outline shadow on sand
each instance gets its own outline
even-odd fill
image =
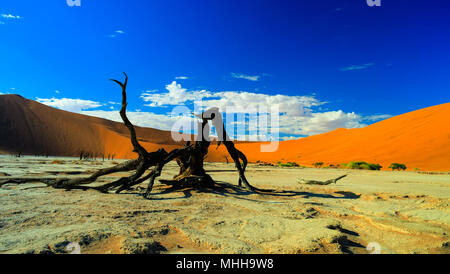
[[[216,181],[213,188],[207,188],[189,187],[185,188],[169,187],[155,187],[155,192],[152,193],[152,200],[180,199],[184,199],[192,197],[192,193],[207,193],[214,194],[226,197],[233,197],[235,198],[258,202],[273,203],[284,203],[281,201],[274,201],[256,200],[247,197],[257,195],[261,197],[269,197],[286,198],[299,196],[306,199],[311,198],[341,199],[357,199],[361,196],[352,192],[342,191],[335,192],[336,195],[308,192],[302,191],[284,190],[268,192],[254,192],[226,182]],[[172,193],[178,193],[184,193],[184,197],[161,197],[161,195]],[[133,194],[139,194],[134,192]]]

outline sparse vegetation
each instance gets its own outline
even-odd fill
[[[279,163],[278,165],[281,167],[299,167],[299,165],[297,163],[293,162],[289,162],[285,163]]]
[[[369,163],[361,161],[352,161],[352,162],[340,164],[342,168],[351,169],[356,169],[373,170],[379,170],[383,167],[381,165],[377,164]]]
[[[406,165],[398,163],[393,163],[388,167],[390,168],[394,171],[395,170],[399,170],[397,171],[403,170],[403,171],[407,169]]]
[[[256,163],[260,166],[274,166],[274,164],[258,160]]]
[[[315,168],[321,168],[322,167],[324,163],[322,162],[316,162],[312,164]]]

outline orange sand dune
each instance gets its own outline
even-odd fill
[[[0,95],[0,152],[7,153],[19,153],[31,155],[74,156],[79,156],[81,152],[89,153],[99,158],[114,154],[115,158],[133,158],[137,155],[132,152],[132,146],[130,142],[127,128],[121,123],[99,118],[78,114],[56,109],[31,100],[26,99],[18,95]],[[151,151],[162,147],[169,150],[181,146],[171,139],[171,132],[148,128],[136,127],[137,135],[143,146]]]
[[[322,162],[326,164],[338,164],[351,161],[364,161],[381,164],[386,168],[390,163],[397,162],[406,164],[409,169],[418,168],[422,170],[450,171],[450,103],[448,103],[419,110],[394,117],[360,129],[340,129],[330,132],[296,140],[280,142],[278,151],[271,153],[260,152],[260,143],[240,143],[235,145],[246,154],[250,162],[262,161],[271,162],[296,162],[303,165],[310,165],[315,162]],[[128,132],[123,124],[102,119],[55,109],[17,95],[0,95],[0,152],[62,156],[78,156],[81,151],[92,153],[98,157],[113,155],[117,158],[134,158]],[[173,141],[170,132],[155,129],[136,127],[138,137],[144,147],[151,151],[163,148],[170,150],[183,145]],[[206,160],[223,162],[230,159],[223,146],[217,148],[213,144]]]
[[[286,162],[290,161],[306,165],[310,165],[315,162],[323,162],[327,165],[344,163],[351,161],[364,161],[381,164],[386,169],[392,162],[405,163],[410,170],[417,168],[424,170],[450,171],[450,102],[397,116],[371,125],[364,128],[352,129],[338,129],[331,132],[300,139],[280,142],[278,151],[271,153],[260,153],[260,144],[241,144],[236,146],[248,155],[249,161]]]

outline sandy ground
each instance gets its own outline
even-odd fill
[[[422,174],[415,172],[397,172],[273,167],[250,165],[246,176],[252,184],[258,187],[276,189],[274,193],[266,195],[252,193],[236,187],[238,176],[232,164],[208,163],[205,167],[220,186],[216,189],[187,189],[172,191],[167,186],[156,184],[151,201],[143,199],[144,184],[120,195],[78,190],[66,191],[46,187],[41,183],[21,185],[8,184],[0,188],[0,253],[64,253],[68,244],[74,242],[80,244],[82,253],[305,253],[370,253],[366,246],[375,246],[382,253],[450,253],[450,174]],[[0,157],[0,176],[58,176],[62,177],[79,176],[113,164],[109,161],[80,161],[69,159],[27,158]],[[297,179],[324,180],[331,179],[344,174],[349,174],[335,185],[319,186],[299,184]],[[174,164],[169,164],[164,170],[161,178],[171,179],[178,169]],[[111,181],[124,174],[104,177],[103,182]]]

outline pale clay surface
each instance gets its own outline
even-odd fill
[[[0,253],[64,253],[67,245],[72,242],[79,243],[82,253],[358,253],[368,253],[366,246],[372,242],[379,245],[381,253],[450,253],[450,174],[420,174],[416,172],[399,172],[269,167],[250,164],[246,176],[255,187],[276,189],[275,193],[267,195],[256,194],[237,188],[238,176],[233,164],[207,163],[205,168],[218,183],[223,184],[223,189],[207,189],[199,190],[187,189],[163,193],[169,187],[156,183],[151,201],[143,199],[145,184],[120,195],[78,190],[67,191],[45,187],[40,183],[20,185],[7,184],[0,188]],[[58,158],[61,162],[53,162],[55,158],[16,158],[0,155],[0,175],[48,177],[53,176],[82,176],[103,167],[112,165],[111,161],[79,161],[67,158]],[[303,185],[298,183],[298,179],[327,180],[344,174],[349,175],[336,184],[325,186]],[[175,163],[171,163],[163,169],[162,179],[171,179],[179,169]],[[110,181],[127,174],[118,174],[104,177],[101,182]]]

